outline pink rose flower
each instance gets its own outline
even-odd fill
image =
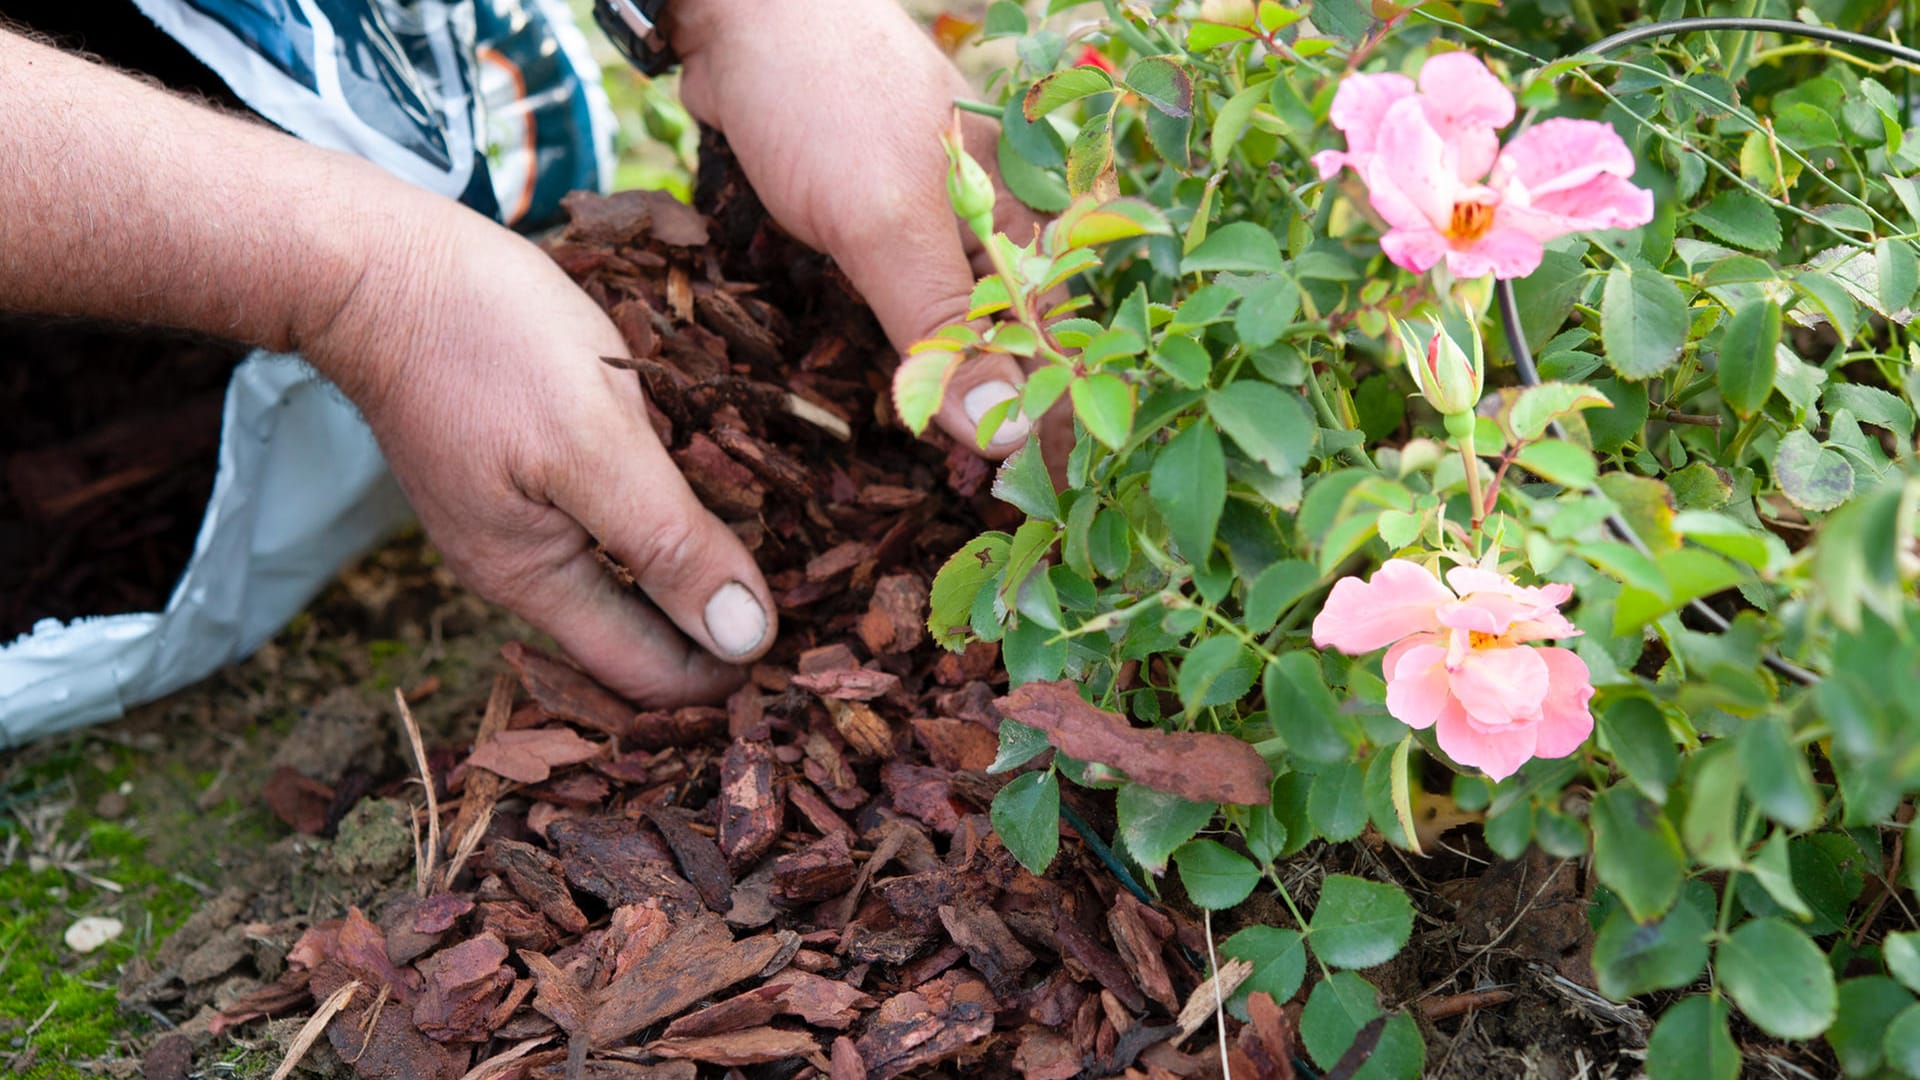
[[[1581,633],[1557,610],[1573,593],[1569,585],[1521,586],[1500,574],[1467,566],[1448,571],[1446,586],[1414,561],[1389,560],[1367,582],[1351,576],[1338,581],[1312,628],[1315,645],[1356,655],[1391,646],[1383,661],[1389,714],[1414,729],[1434,728],[1440,748],[1461,764],[1479,768],[1494,780],[1505,779],[1532,758],[1560,758],[1574,753],[1592,733],[1593,721],[1588,704],[1594,692],[1586,664],[1570,650],[1527,643],[1576,636]]]
[[[1418,84],[1398,74],[1352,75],[1337,90],[1329,119],[1347,136],[1347,150],[1318,153],[1314,159],[1323,179],[1351,166],[1367,185],[1371,204],[1390,227],[1380,243],[1391,261],[1405,269],[1421,273],[1444,260],[1455,278],[1523,277],[1539,266],[1545,241],[1584,230],[1636,227],[1652,219],[1652,193],[1633,185],[1634,157],[1610,125],[1594,121],[1552,118],[1529,128],[1501,149],[1497,129],[1512,121],[1515,109],[1511,93],[1471,54],[1456,52],[1432,57],[1422,68]]]

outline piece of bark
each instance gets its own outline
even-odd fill
[[[764,743],[735,740],[723,756],[718,799],[718,842],[730,868],[737,873],[743,872],[760,860],[780,834],[784,816],[784,790],[774,783],[776,769],[771,751]]]
[[[737,462],[703,433],[695,432],[685,448],[672,451],[672,456],[686,480],[707,507],[724,518],[755,516],[764,504],[764,495],[759,481],[750,470]]]
[[[289,766],[279,765],[263,786],[263,795],[270,811],[284,823],[297,832],[315,836],[321,835],[326,829],[329,809],[335,797],[335,791],[332,787],[305,776]]]
[[[835,832],[806,847],[779,857],[774,863],[774,881],[779,894],[791,903],[804,903],[822,900],[845,893],[852,885],[857,873],[845,834]]]
[[[697,890],[671,870],[672,855],[638,823],[621,818],[586,817],[555,822],[548,830],[568,882],[614,907],[656,900],[670,916],[676,918],[705,907]]]
[[[577,669],[525,643],[510,642],[501,648],[501,655],[514,670],[528,692],[545,711],[557,718],[616,736],[624,736],[633,725],[634,710]]]
[[[148,1049],[142,1059],[142,1074],[145,1080],[187,1080],[192,1063],[192,1043],[188,1036],[177,1032],[171,1032],[160,1037]]]
[[[873,1008],[876,1003],[870,996],[845,982],[794,968],[790,968],[772,977],[766,985],[778,990],[777,1000],[783,1013],[795,1016],[813,1026],[845,1030],[854,1024],[866,1010]]]
[[[1296,1080],[1292,1057],[1295,1028],[1289,1013],[1275,1002],[1269,993],[1260,991],[1249,995],[1246,1005],[1250,1022],[1241,1029],[1236,1046],[1247,1058],[1255,1080]]]
[[[716,1065],[737,1066],[798,1059],[818,1054],[820,1049],[817,1039],[803,1032],[771,1027],[758,1027],[714,1035],[679,1038],[664,1038],[647,1044],[646,1051],[664,1058],[694,1060]]]
[[[537,989],[533,1002],[534,1009],[551,1020],[570,1036],[583,1036],[598,1007],[593,995],[582,986],[569,971],[563,969],[547,956],[522,949],[519,955],[531,974]]]
[[[1035,1026],[1028,1026],[1017,1033],[1019,1043],[1013,1058],[1013,1066],[1025,1080],[1070,1080],[1080,1074],[1082,1067],[1081,1055],[1070,1039],[1064,1035]]]
[[[509,950],[497,938],[481,934],[428,957],[417,965],[425,984],[412,1012],[415,1025],[426,1036],[441,1042],[481,1042],[492,1034],[486,1021],[514,980],[512,971],[503,965]]]
[[[765,935],[735,942],[723,921],[704,912],[686,921],[648,956],[605,988],[587,1029],[594,1045],[605,1046],[623,1040],[650,1024],[678,1013],[693,1003],[759,973],[781,949],[784,941],[777,935]]]
[[[793,683],[822,697],[850,701],[868,701],[898,693],[901,688],[900,677],[889,672],[861,668],[849,670],[841,669],[795,675]]]
[[[977,977],[960,970],[884,1001],[855,1045],[871,1080],[888,1080],[910,1070],[958,1055],[992,1033],[994,1000],[988,986]]]
[[[927,586],[917,574],[896,574],[883,577],[875,584],[868,610],[856,627],[861,638],[874,654],[897,654],[909,652],[920,645],[926,636]]]
[[[1146,996],[1165,1007],[1169,1014],[1177,1013],[1180,1003],[1172,985],[1161,951],[1163,937],[1155,933],[1142,913],[1144,905],[1130,893],[1122,891],[1116,896],[1114,904],[1108,911],[1107,922],[1119,955],[1131,968],[1136,981]]]
[[[501,872],[515,893],[564,931],[577,934],[586,931],[587,920],[573,899],[564,880],[561,860],[532,845],[512,840],[498,839],[489,844],[489,858],[493,866]]]
[[[690,827],[691,813],[676,807],[649,806],[644,809],[648,819],[659,829],[678,861],[683,875],[695,888],[708,908],[717,914],[726,915],[731,905],[733,879],[724,856],[715,842]]]
[[[951,835],[959,826],[966,809],[956,804],[951,784],[952,774],[945,769],[909,764],[903,761],[889,761],[881,770],[882,783],[888,793],[894,810],[923,822],[940,834]]]
[[[605,752],[605,745],[582,738],[570,729],[559,727],[500,731],[487,740],[477,742],[467,760],[469,767],[485,769],[507,779],[526,784],[540,783],[548,779],[554,769],[591,760]]]
[[[965,950],[973,968],[987,979],[996,996],[1009,999],[1019,989],[1019,978],[1035,961],[1035,955],[1016,940],[1006,925],[992,908],[971,905],[964,907],[943,905],[937,909],[939,918],[954,942]]]
[[[810,582],[824,582],[849,571],[866,559],[872,551],[872,545],[863,541],[846,541],[812,558],[806,565],[806,580]],[[847,664],[834,663],[831,667],[858,667],[858,662],[844,645],[837,644],[827,647],[845,655]],[[800,667],[802,673],[831,669],[817,663],[808,665],[807,654],[803,654]]]
[[[701,323],[725,338],[734,357],[748,363],[769,367],[780,361],[780,343],[777,336],[754,319],[737,299],[723,291],[713,290],[696,296],[695,307]]]
[[[766,719],[765,701],[758,689],[749,683],[741,686],[728,697],[726,704],[727,725],[726,730],[730,739],[745,739],[751,741],[765,741],[770,733]]]
[[[1092,939],[1063,908],[1057,912],[1056,936],[1062,957],[1071,960],[1094,977],[1104,988],[1110,991],[1134,1014],[1145,1012],[1146,998],[1135,984],[1125,963]]]
[[[390,901],[382,912],[380,924],[386,939],[389,958],[395,965],[404,965],[438,947],[445,934],[461,918],[474,909],[472,897],[455,894],[440,894],[427,899],[404,893]]]
[[[466,1050],[456,1052],[424,1036],[414,1025],[411,1007],[390,992],[385,994],[365,984],[328,1023],[325,1035],[336,1054],[364,1080],[456,1080],[464,1070]],[[314,970],[310,985],[316,1001],[325,1000],[357,977],[355,971],[337,960],[327,960]]]
[[[829,698],[826,703],[835,728],[856,754],[869,757],[891,757],[894,751],[892,732],[887,723],[869,706],[861,701],[848,701]]]
[[[774,921],[780,913],[773,903],[774,883],[772,862],[763,862],[760,866],[736,883],[731,895],[729,909],[725,917],[730,925],[745,929],[757,929]]]
[[[861,488],[857,497],[860,507],[878,510],[903,510],[918,506],[927,499],[927,492],[918,489],[886,484],[870,484]]]
[[[669,1024],[662,1034],[663,1038],[689,1038],[715,1035],[762,1025],[780,1015],[785,1010],[782,1001],[784,986],[762,985],[683,1016]]]
[[[929,759],[934,765],[946,770],[984,772],[997,757],[998,741],[995,733],[978,724],[962,720],[943,718],[913,719],[912,726],[916,739],[926,751]]]
[[[672,747],[695,746],[724,734],[727,726],[727,714],[725,710],[704,706],[690,706],[670,711],[654,710],[640,712],[634,716],[625,743],[643,750],[656,751]]]
[[[836,1038],[833,1044],[829,1073],[829,1080],[869,1080],[865,1064],[853,1040],[843,1035]]]
[[[838,670],[852,670],[860,668],[860,662],[851,649],[842,641],[808,649],[802,652],[797,663],[798,674],[809,675]]]
[[[815,490],[812,471],[788,454],[742,430],[729,426],[715,426],[711,436],[732,457],[754,472],[772,491],[797,499],[810,498]]]
[[[799,780],[792,780],[786,786],[787,798],[808,824],[823,835],[842,834],[850,849],[859,837],[856,832],[827,803],[811,785]]]
[[[997,671],[999,659],[999,644],[995,642],[972,641],[961,652],[943,651],[934,667],[934,680],[943,686],[958,687],[974,681],[987,680]]]
[[[1078,760],[1107,764],[1123,770],[1134,782],[1196,802],[1264,805],[1270,801],[1271,769],[1252,745],[1235,736],[1206,732],[1174,732],[1132,727],[1124,716],[1098,708],[1082,699],[1072,681],[1026,683],[995,702],[1002,716],[1044,731],[1052,747]]]

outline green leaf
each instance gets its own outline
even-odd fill
[[[1183,259],[1180,267],[1182,275],[1218,271],[1279,274],[1285,272],[1286,264],[1276,239],[1267,229],[1251,221],[1236,221],[1216,229],[1196,248]]]
[[[1151,147],[1173,168],[1185,172],[1192,167],[1191,137],[1194,124],[1192,114],[1177,117],[1153,108],[1145,113],[1145,125]]]
[[[1036,164],[1023,155],[1004,132],[996,147],[1000,178],[1010,192],[1029,207],[1042,213],[1057,213],[1068,208],[1073,200],[1064,178],[1056,166]]]
[[[1591,387],[1574,383],[1548,382],[1525,389],[1520,393],[1509,414],[1509,422],[1516,436],[1523,441],[1538,439],[1544,435],[1550,422],[1579,410],[1594,408],[1612,408],[1612,402],[1608,397]]]
[[[1876,387],[1853,383],[1830,383],[1822,394],[1822,404],[1829,413],[1842,409],[1850,410],[1860,422],[1886,428],[1899,436],[1903,444],[1912,441],[1915,423],[1913,410],[1906,402],[1885,390]]]
[[[1036,875],[1044,873],[1058,852],[1060,796],[1058,780],[1051,771],[1036,771],[1017,776],[1000,790],[991,801],[990,816],[992,825],[1007,848],[1025,868]]]
[[[1246,818],[1241,825],[1242,834],[1251,855],[1258,863],[1265,864],[1283,856],[1288,851],[1289,829],[1278,814],[1275,806],[1271,804],[1264,806],[1252,806],[1245,809]]]
[[[1205,346],[1193,338],[1178,334],[1170,334],[1162,340],[1148,358],[1182,386],[1192,389],[1203,388],[1207,383],[1212,367],[1212,359]]]
[[[1208,395],[1208,413],[1246,454],[1278,474],[1297,471],[1309,462],[1315,430],[1313,420],[1296,395],[1291,395],[1268,383],[1253,379],[1241,379]]]
[[[1515,463],[1543,478],[1574,490],[1585,490],[1597,481],[1597,465],[1591,452],[1564,441],[1549,439],[1528,444],[1515,457]]]
[[[1353,969],[1368,968],[1385,962],[1400,952],[1410,936],[1414,911],[1406,894],[1397,886],[1343,874],[1332,874],[1325,878],[1317,905],[1309,921],[1308,937],[1315,954],[1330,966]]]
[[[1685,298],[1678,287],[1664,275],[1642,264],[1620,263],[1609,272],[1602,299],[1601,332],[1609,364],[1625,379],[1640,381],[1662,373],[1678,359],[1687,339],[1689,324]]]
[[[1084,97],[1112,90],[1112,79],[1097,67],[1084,66],[1054,73],[1039,80],[1027,90],[1023,103],[1022,113],[1031,124],[1061,106]]]
[[[1246,695],[1260,675],[1260,659],[1234,637],[1219,635],[1207,639],[1195,646],[1181,663],[1177,681],[1178,696],[1185,707],[1191,711],[1213,706],[1229,705]]]
[[[1056,522],[1060,520],[1059,504],[1039,446],[1037,434],[1007,458],[998,469],[991,490],[994,496],[1018,508],[1030,517]]]
[[[1775,116],[1774,131],[1781,141],[1796,150],[1804,152],[1820,148],[1837,146],[1841,142],[1839,131],[1832,115],[1810,103],[1797,103],[1780,110]]]
[[[1086,343],[1077,359],[1087,368],[1102,365],[1116,358],[1138,356],[1145,348],[1145,343],[1135,331],[1125,328],[1114,328],[1099,333]]]
[[[1687,849],[1701,862],[1710,867],[1732,868],[1744,865],[1736,815],[1740,804],[1742,774],[1735,751],[1728,742],[1709,743],[1688,759],[1688,799],[1682,824]]]
[[[1684,902],[1676,904],[1662,919],[1647,923],[1637,922],[1623,906],[1615,906],[1595,938],[1592,964],[1602,994],[1619,1001],[1657,990],[1682,988],[1694,982],[1705,968],[1712,925],[1696,906]]]
[[[1785,547],[1770,534],[1755,531],[1730,517],[1709,511],[1689,510],[1676,515],[1673,524],[1679,534],[1702,546],[1759,570],[1765,570],[1777,560],[1785,558]]]
[[[1707,205],[1691,212],[1691,220],[1720,240],[1753,251],[1768,253],[1778,250],[1782,239],[1781,227],[1772,207],[1763,200],[1741,189],[1729,189],[1719,194]]]
[[[1062,676],[1069,646],[1065,640],[1058,639],[1055,631],[1047,628],[1034,618],[1022,618],[1006,630],[1001,642],[1003,664],[1008,672],[1010,686],[1015,687],[1030,682],[1052,681]]]
[[[895,371],[893,382],[894,406],[903,423],[916,435],[923,434],[945,397],[948,385],[962,358],[962,354],[941,349],[931,349],[908,356]]]
[[[1114,374],[1102,372],[1075,379],[1070,386],[1070,394],[1075,414],[1091,435],[1110,449],[1119,450],[1126,442],[1131,430],[1135,405],[1132,385]]]
[[[1777,1038],[1795,1040],[1810,1039],[1824,1032],[1836,1016],[1837,996],[1832,970],[1820,948],[1800,930],[1777,918],[1754,919],[1740,926],[1720,945],[1716,957],[1716,975],[1732,999],[1758,1027]]]
[[[1914,997],[1893,980],[1880,975],[1847,980],[1838,987],[1838,1014],[1826,1035],[1846,1076],[1867,1076],[1876,1073],[1885,1063],[1885,1036],[1898,1014],[1914,1004]]]
[[[1021,5],[1010,0],[996,0],[987,9],[982,34],[985,39],[1025,35],[1029,29],[1027,16]]]
[[[1128,853],[1148,872],[1157,876],[1164,873],[1168,858],[1212,819],[1217,809],[1215,804],[1193,802],[1134,783],[1127,783],[1116,792],[1117,829]]]
[[[1887,1063],[1909,1077],[1920,1077],[1920,1002],[1902,1010],[1887,1025],[1882,1045]]]
[[[1210,425],[1196,421],[1167,443],[1155,458],[1150,475],[1149,488],[1152,499],[1166,522],[1169,533],[1187,561],[1196,565],[1206,565],[1225,500],[1226,486],[1224,454],[1218,436]]]
[[[1739,1080],[1742,1056],[1728,1031],[1728,1009],[1725,1001],[1705,996],[1692,996],[1668,1008],[1654,1028],[1647,1047],[1646,1062],[1649,1080]]]
[[[1251,121],[1254,110],[1266,99],[1268,92],[1264,82],[1257,82],[1235,93],[1218,111],[1210,135],[1211,157],[1216,169],[1223,167]]]
[[[1262,349],[1278,340],[1293,324],[1299,308],[1300,286],[1290,274],[1274,274],[1258,280],[1248,290],[1236,314],[1235,330],[1243,345],[1250,350]]]
[[[1127,70],[1125,84],[1156,110],[1170,117],[1186,118],[1191,116],[1194,92],[1191,78],[1182,66],[1165,57],[1147,57],[1136,62]]]
[[[1831,510],[1841,505],[1852,493],[1855,481],[1854,470],[1845,456],[1830,447],[1824,447],[1803,429],[1795,429],[1780,439],[1773,464],[1774,478],[1780,489],[1793,504],[1804,510],[1819,512]]]
[[[1251,926],[1234,934],[1221,944],[1220,953],[1227,957],[1244,960],[1254,965],[1253,972],[1234,995],[1234,1000],[1243,1004],[1250,993],[1263,992],[1270,994],[1276,1002],[1287,1002],[1299,989],[1306,970],[1306,954],[1303,936],[1294,930],[1263,926]]]
[[[1883,951],[1889,972],[1910,990],[1920,993],[1920,932],[1890,932],[1883,942]]]
[[[1076,197],[1098,193],[1104,187],[1111,189],[1114,164],[1114,149],[1109,114],[1101,114],[1089,119],[1082,127],[1069,148],[1067,156],[1066,179],[1069,192]]]
[[[1248,588],[1243,620],[1246,629],[1257,636],[1274,627],[1280,615],[1314,588],[1320,579],[1317,568],[1305,560],[1288,559],[1276,562],[1266,567]]]
[[[1779,824],[1796,831],[1810,829],[1819,819],[1822,807],[1805,752],[1791,743],[1785,722],[1778,717],[1768,716],[1749,721],[1736,738],[1741,762],[1747,777],[1746,789],[1759,808]]]
[[[1260,879],[1260,873],[1253,863],[1219,843],[1209,839],[1195,839],[1184,844],[1173,852],[1172,857],[1190,901],[1208,910],[1223,910],[1233,907],[1246,899]]]
[[[1071,259],[1080,270],[1098,265],[1098,258],[1084,259],[1086,252],[1076,256],[1074,249],[1097,246],[1147,235],[1171,235],[1171,226],[1158,208],[1140,199],[1120,198],[1095,205],[1087,199],[1056,221],[1049,231],[1070,249],[1059,257],[1062,261]],[[1057,271],[1048,275],[1047,285],[1058,284]]]
[[[936,575],[930,590],[928,628],[935,640],[950,650],[959,651],[963,648],[975,597],[985,585],[1005,568],[1012,538],[1002,532],[988,532],[974,539],[949,558]]]
[[[1679,774],[1679,755],[1666,721],[1656,704],[1644,697],[1630,696],[1617,699],[1600,717],[1600,728],[1614,754],[1616,763],[1639,790],[1656,803],[1665,803],[1668,790]]]
[[[1659,555],[1655,562],[1667,584],[1666,596],[1662,596],[1631,586],[1625,588],[1615,602],[1614,627],[1616,633],[1626,634],[1694,599],[1731,588],[1747,580],[1747,573],[1708,551],[1697,548],[1684,548]]]
[[[1332,974],[1315,985],[1300,1016],[1300,1034],[1309,1054],[1322,1069],[1331,1069],[1353,1043],[1363,1026],[1381,1014],[1377,991],[1362,976],[1342,970]]]
[[[1909,306],[1920,283],[1920,262],[1910,241],[1889,238],[1877,241],[1875,249],[1879,286],[1879,301],[1887,313],[1896,313]]]
[[[998,734],[998,746],[995,759],[985,771],[990,774],[998,774],[1016,769],[1047,749],[1049,745],[1045,731],[1014,721],[1003,719]]]
[[[1353,761],[1327,767],[1313,778],[1308,800],[1308,812],[1316,833],[1335,843],[1356,839],[1365,829],[1369,819],[1365,796],[1365,761]]]
[[[1350,724],[1340,713],[1338,703],[1329,688],[1313,655],[1309,651],[1296,650],[1281,654],[1267,669],[1264,679],[1264,693],[1270,723],[1292,753],[1306,761],[1330,764],[1345,762],[1354,747],[1348,736]]]
[[[1616,785],[1594,798],[1590,819],[1594,834],[1594,865],[1601,882],[1614,891],[1635,918],[1645,922],[1664,914],[1678,895],[1688,866],[1676,832],[1659,807],[1631,788]]]
[[[1776,365],[1775,356],[1781,333],[1781,314],[1778,305],[1769,299],[1755,299],[1743,304],[1734,314],[1722,338],[1718,358],[1717,381],[1723,400],[1744,420],[1759,411],[1772,393]]]

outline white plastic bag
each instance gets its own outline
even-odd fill
[[[127,707],[159,698],[249,654],[299,612],[340,567],[407,519],[410,511],[363,420],[339,392],[296,356],[256,352],[240,365],[228,386],[216,480],[191,560],[163,611],[89,618],[64,625],[45,619],[32,633],[0,649],[0,746],[9,747],[76,726],[119,717]]]

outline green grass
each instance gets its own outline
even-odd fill
[[[14,843],[13,856],[0,870],[0,1071],[23,1049],[26,1030],[38,1020],[32,1039],[39,1052],[21,1080],[58,1080],[89,1075],[86,1064],[105,1055],[128,1054],[131,1040],[152,1027],[146,1016],[118,1008],[117,987],[123,965],[138,955],[150,956],[159,943],[198,906],[199,892],[168,867],[180,865],[177,852],[160,852],[142,831],[175,838],[184,852],[211,831],[227,831],[211,817],[268,832],[258,813],[231,798],[203,816],[188,803],[172,813],[135,804],[126,820],[138,827],[93,817],[91,808],[102,793],[119,788],[136,768],[136,755],[124,747],[108,748],[75,740],[64,748],[14,770],[0,790],[0,850]],[[74,856],[88,874],[123,887],[117,894],[59,866],[29,863],[30,840],[24,820],[42,821],[38,810],[54,800],[71,803],[54,828],[56,848],[81,839]],[[88,956],[77,955],[64,944],[63,934],[72,921],[87,914],[118,917],[126,928],[119,937]],[[212,775],[188,777],[183,767],[177,780],[201,790]],[[102,769],[103,750],[111,765]]]

